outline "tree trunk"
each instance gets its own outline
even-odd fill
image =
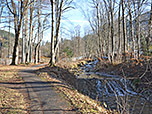
[[[134,9],[135,13],[135,37],[137,41],[136,44],[137,42],[137,55],[139,59],[139,52],[140,54],[139,49],[139,44],[140,46],[139,41],[139,19],[138,14],[139,12],[138,11],[139,5],[136,11],[136,5],[135,0],[133,0]]]
[[[125,26],[125,13],[124,4],[124,0],[122,0],[122,20],[123,34],[123,50],[124,62],[126,61],[126,48],[125,43],[126,45],[126,39]]]
[[[22,34],[22,58],[21,63],[25,64],[25,37],[24,28],[23,29]],[[23,27],[24,27],[25,23],[25,20],[23,20]]]
[[[38,47],[38,56],[37,54],[38,58],[38,63],[40,63],[41,59],[40,61],[41,56],[40,51],[40,44]]]
[[[31,63],[32,61],[32,46],[31,42],[33,35],[33,27],[32,29],[33,25],[32,26],[33,22],[33,13],[35,4],[35,0],[33,0],[33,4],[31,5],[30,12],[30,25],[29,34],[28,47],[28,54],[27,61]]]
[[[26,10],[25,8],[22,10],[25,10],[24,13],[25,11],[24,15],[25,13],[23,21],[23,25],[22,29],[23,27],[22,32],[22,63],[25,64],[27,62],[29,62],[27,58],[28,52],[27,53],[28,49],[27,51],[28,47],[28,10]],[[27,0],[25,0],[24,3],[24,4],[29,1]]]
[[[150,41],[151,35],[151,31],[152,21],[151,23],[152,19],[152,0],[151,0],[151,4],[150,17],[148,25],[148,37],[146,38],[147,48],[146,46],[147,50],[147,55],[149,55],[150,49],[149,51]]]
[[[11,0],[11,5],[12,3],[13,12],[9,6],[9,4],[7,0],[6,1],[7,3],[6,4],[11,13],[12,13],[14,17],[14,21],[15,35],[15,41],[13,50],[13,54],[12,61],[11,65],[15,65],[17,54],[18,56],[17,52],[18,54],[17,50],[19,42],[20,31],[21,29],[23,17],[24,14],[22,13],[24,13],[23,8],[23,3],[22,0],[20,5],[18,2],[18,6],[22,7],[19,9],[18,8],[18,12],[20,12],[20,16],[18,19],[17,15],[17,11],[15,10],[17,10],[15,4],[13,0]]]
[[[11,65],[16,65],[16,58],[18,54],[17,55],[17,51],[19,40],[19,33],[17,32],[15,32],[15,44],[13,50],[12,62]]]
[[[95,3],[97,4],[96,8],[97,16],[97,29],[98,41],[99,41],[98,44],[99,48],[98,46],[99,50],[98,48],[99,52],[99,58],[101,55],[102,50],[101,47],[101,35],[100,30],[101,32],[100,27],[101,25],[100,24],[99,11],[99,2]]]
[[[113,14],[112,1],[110,0],[110,5],[109,3],[110,7],[109,5],[110,9],[111,19],[111,55],[112,59],[111,57],[111,63],[113,63],[114,59],[114,33],[113,20]]]
[[[57,60],[59,56],[57,56],[59,52],[59,40],[58,36],[59,38],[60,26],[61,22],[62,10],[63,4],[63,0],[62,0],[58,9],[59,1],[57,3],[57,12],[56,25],[56,40],[55,47],[54,51],[55,49],[56,60]]]
[[[119,13],[121,13],[120,9],[121,11],[121,1],[119,4],[118,18],[118,48],[117,52],[120,58],[121,48],[121,30],[120,32],[121,28],[121,16],[120,18],[121,14]]]
[[[137,30],[136,28],[137,32],[136,36],[137,38],[137,45],[138,57],[139,60],[140,56],[140,43],[141,45],[140,40],[140,9],[141,5],[140,7],[140,1],[138,1],[138,6],[137,10],[138,8],[137,13],[138,11],[137,15],[138,13],[137,20]]]
[[[130,0],[128,0],[129,10],[128,14],[129,12],[129,24],[130,30],[128,31],[130,31],[129,35],[131,39],[132,43],[131,55],[135,57],[135,51],[134,53],[135,49],[135,40],[133,36],[133,28],[132,15],[131,11]],[[133,53],[133,54],[132,55],[132,53]]]
[[[107,24],[108,22],[107,29],[107,40],[108,40],[107,44],[108,48],[107,47],[108,53],[108,60],[112,63],[111,51],[111,47],[110,42],[111,41],[110,36],[110,25],[111,27],[110,18],[110,14],[108,13],[110,13],[107,7],[108,7],[108,6],[105,0],[104,1],[106,9],[107,17]]]
[[[28,10],[25,9],[24,13],[25,15],[24,14],[25,24],[25,50],[26,56],[25,54],[26,58],[25,61],[26,59],[26,63],[29,63],[28,56]],[[24,1],[28,3],[29,0],[26,0]]]
[[[34,63],[37,64],[38,62],[38,46],[36,46],[34,52],[35,50],[34,57]]]
[[[53,65],[55,64],[55,52],[54,47],[55,41],[54,43],[55,37],[55,0],[51,0],[52,12],[52,28],[51,41],[51,55],[50,64]]]
[[[10,18],[11,15],[9,11],[9,33],[8,38],[9,36],[8,43],[8,58],[10,58],[11,50],[11,39],[10,35],[11,29],[11,16]]]

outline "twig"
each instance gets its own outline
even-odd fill
[[[144,77],[148,70],[149,67],[150,69],[151,70],[149,60],[147,60],[147,64],[145,72],[139,77],[140,79]],[[151,72],[152,72],[152,71],[151,71]]]
[[[141,109],[139,114],[142,114],[144,107],[146,103],[146,101],[145,101],[142,107],[142,109]]]

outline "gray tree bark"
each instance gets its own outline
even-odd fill
[[[51,1],[51,5],[52,17],[52,28],[51,32],[52,30],[51,35],[51,54],[50,52],[51,55],[50,64],[53,65],[55,64],[55,52],[54,48],[55,40],[55,0],[49,0]]]
[[[147,50],[147,54],[148,56],[150,52],[149,48],[150,44],[150,40],[152,33],[151,35],[152,30],[151,32],[152,26],[152,0],[151,0],[151,4],[150,17],[148,25],[148,37],[146,38]]]
[[[125,13],[124,0],[122,0],[122,23],[123,37],[123,52],[124,56],[123,54],[124,58],[124,63],[126,60],[126,45],[125,47],[126,43],[126,38],[125,25]]]

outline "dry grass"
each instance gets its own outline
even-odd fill
[[[106,61],[102,61],[96,65],[95,69],[97,70],[95,71],[101,72],[105,72],[109,74],[120,75],[118,76],[123,76],[123,72],[121,71],[124,71],[125,75],[129,77],[138,77],[140,76],[145,72],[147,64],[147,61],[145,61],[141,59],[131,59],[131,60],[125,63],[113,64],[113,65],[109,63],[111,62]]]
[[[19,70],[27,68],[25,65],[15,66],[2,66],[1,64],[0,69],[0,81],[20,81],[21,79],[17,74],[17,73]]]
[[[0,114],[2,113],[3,114],[24,114],[29,113],[25,110],[27,110],[29,104],[28,103],[26,99],[27,96],[25,90],[24,91],[22,90],[23,91],[16,89],[11,89],[13,88],[17,88],[24,87],[24,85],[23,84],[21,85],[15,83],[23,83],[23,82],[22,78],[20,78],[17,74],[18,71],[22,69],[24,69],[27,67],[23,65],[17,66],[4,66],[0,65]]]
[[[26,108],[27,107],[23,94],[22,95],[19,91],[12,89],[4,87],[0,87],[0,113],[5,114],[9,114],[7,113],[12,114],[25,114],[27,113]]]
[[[93,61],[90,59],[80,59],[82,60],[72,61],[61,61],[56,64],[56,66],[60,66],[62,68],[69,69],[74,68],[78,68],[78,65],[83,65],[87,63],[87,61]]]

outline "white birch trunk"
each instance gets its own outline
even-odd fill
[[[53,0],[51,1],[52,9],[52,28],[51,41],[51,57],[50,64],[53,65],[55,64],[55,52],[54,47],[55,41],[54,43],[55,37],[55,0]]]

